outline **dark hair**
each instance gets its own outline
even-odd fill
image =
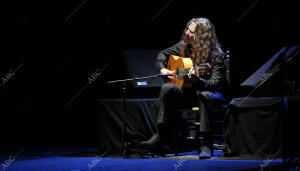
[[[188,57],[192,58],[193,62],[198,65],[204,63],[209,62],[212,66],[214,63],[214,58],[209,59],[209,57],[217,55],[219,53],[223,53],[220,47],[215,31],[214,25],[206,18],[193,18],[187,23],[186,27],[183,32],[181,39],[182,47],[180,51],[180,55],[184,57]],[[195,33],[196,33],[195,42],[192,46],[188,44],[188,36],[185,34],[188,28],[191,23],[195,23],[196,24]]]

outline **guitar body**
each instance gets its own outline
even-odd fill
[[[170,71],[175,71],[179,69],[188,69],[193,67],[193,63],[191,59],[192,58],[183,57],[172,55],[170,55],[168,62],[167,69],[172,70]],[[169,79],[169,83],[171,83],[175,84],[181,88],[182,87],[191,87],[191,82],[183,78],[178,78],[177,73],[178,72],[174,72],[173,79]]]

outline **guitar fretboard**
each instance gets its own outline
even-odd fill
[[[200,64],[202,65],[193,67],[196,72],[197,72],[196,75],[200,76],[205,74],[206,73],[206,69],[210,67],[209,64]],[[177,77],[181,79],[182,78],[187,75],[188,75],[189,72],[191,68],[187,68],[183,69],[176,69],[176,73]]]

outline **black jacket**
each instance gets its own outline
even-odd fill
[[[203,90],[217,91],[221,91],[224,87],[225,80],[224,79],[225,66],[224,65],[224,56],[225,56],[222,50],[220,48],[217,53],[214,53],[217,55],[210,55],[209,60],[215,59],[215,61],[213,65],[212,64],[212,69],[211,73],[209,77],[204,79],[195,75],[192,76],[193,86],[194,86],[198,89]],[[181,42],[178,43],[160,52],[157,57],[156,64],[155,63],[156,67],[160,72],[160,69],[168,67],[167,66],[168,60],[170,55],[175,55],[179,56],[181,46],[182,46]]]

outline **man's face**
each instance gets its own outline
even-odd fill
[[[195,40],[196,33],[195,32],[196,28],[196,24],[192,22],[188,27],[188,28],[185,34],[188,36],[188,44],[193,44]]]

